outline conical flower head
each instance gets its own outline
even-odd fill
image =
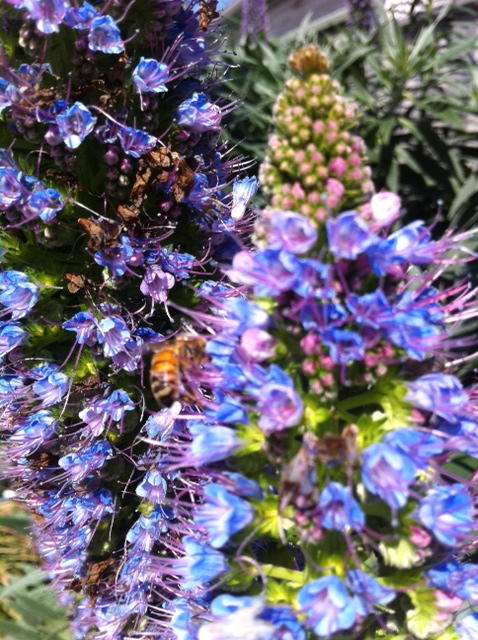
[[[296,52],[289,58],[289,64],[296,74],[286,82],[284,90],[278,97],[273,110],[275,131],[270,139],[265,161],[261,168],[261,182],[265,191],[270,197],[271,205],[278,209],[295,211],[316,221],[322,221],[327,217],[347,208],[361,204],[371,189],[369,168],[365,165],[364,142],[352,133],[357,121],[355,113],[356,107],[354,103],[343,98],[341,87],[329,74],[329,60],[315,45],[307,45]]]

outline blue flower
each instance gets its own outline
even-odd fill
[[[114,391],[107,399],[109,414],[112,420],[118,422],[123,420],[125,412],[134,410],[134,405],[126,392],[122,388]]]
[[[92,115],[85,105],[80,102],[75,102],[73,106],[59,113],[56,117],[56,121],[58,125],[59,132],[66,146],[71,149],[76,149],[89,134],[93,131],[97,118]]]
[[[152,469],[148,471],[143,479],[136,489],[136,494],[141,497],[146,498],[150,502],[154,504],[160,504],[163,502],[167,488],[166,482],[161,474],[156,469]]]
[[[104,318],[97,326],[97,334],[98,342],[103,345],[104,353],[106,357],[111,357],[121,352],[126,344],[131,338],[130,332],[122,318],[116,317]]]
[[[24,328],[18,323],[2,323],[0,331],[0,356],[2,357],[23,343],[27,339],[28,335]]]
[[[456,624],[455,628],[455,632],[459,634],[458,640],[475,640],[478,636],[478,613],[472,613],[474,614],[469,614],[460,619],[460,621]]]
[[[26,456],[48,441],[49,437],[53,435],[56,426],[56,422],[49,412],[45,410],[41,410],[31,414],[28,418],[18,420],[19,427],[12,437],[12,441],[19,444],[24,456]]]
[[[358,615],[365,616],[374,613],[376,605],[386,605],[396,598],[396,592],[380,585],[377,581],[367,574],[359,570],[352,570],[347,573],[346,582],[347,586],[355,598],[353,598]]]
[[[284,251],[267,249],[254,255],[248,251],[240,251],[234,257],[231,270],[228,274],[231,279],[254,287],[254,294],[260,297],[275,296],[282,292],[292,290],[300,281],[302,274],[302,266],[294,255]]]
[[[59,27],[66,13],[67,5],[61,0],[27,0],[22,4],[26,9],[31,20],[35,21],[37,29],[44,34],[49,34],[59,31]]]
[[[365,349],[366,345],[364,339],[357,333],[349,330],[328,328],[319,332],[323,343],[328,347],[330,356],[335,363],[340,364],[346,364],[351,360],[362,360],[365,355]]]
[[[292,211],[273,211],[269,220],[270,226],[269,239],[269,248],[274,249],[283,249],[294,254],[301,254],[306,253],[317,243],[317,231],[308,219]]]
[[[106,15],[93,18],[91,22],[88,37],[90,51],[100,51],[109,54],[118,54],[124,52],[124,47],[119,28],[111,16]]]
[[[474,564],[460,564],[456,562],[448,562],[445,564],[440,564],[435,566],[428,570],[425,574],[429,581],[430,585],[439,589],[447,593],[454,594],[464,600],[468,600],[474,605],[478,605],[478,566]]]
[[[24,215],[28,218],[38,217],[47,224],[51,223],[54,219],[59,211],[63,209],[64,203],[60,193],[54,189],[49,188],[47,189],[41,189],[36,191],[30,195],[23,210]]]
[[[469,401],[468,395],[457,378],[448,374],[432,373],[421,377],[407,385],[408,389],[406,399],[409,403],[418,408],[435,414],[451,422],[456,420],[457,415],[461,413]]]
[[[425,499],[421,502],[418,512],[418,518],[422,524],[430,530],[441,544],[452,547],[466,540],[473,530],[473,504],[466,487],[459,484],[454,484],[449,486],[439,486],[429,490]]]
[[[330,482],[322,492],[319,502],[322,516],[321,525],[327,529],[341,531],[347,527],[351,527],[357,531],[361,530],[365,522],[364,515],[357,502],[346,488],[338,482]]]
[[[310,583],[303,587],[297,596],[297,600],[301,613],[305,613],[307,617],[307,625],[319,636],[328,638],[334,633],[351,628],[356,620],[356,606],[348,594],[342,581],[337,576],[327,576]]]
[[[196,422],[188,423],[188,429],[194,439],[190,446],[191,455],[192,459],[191,464],[207,464],[227,458],[240,448],[241,443],[236,437],[234,431],[228,427],[216,426],[212,427],[206,423]]]
[[[414,431],[407,429],[398,429],[385,435],[384,442],[389,445],[400,451],[414,463],[417,469],[426,469],[429,465],[430,459],[442,453],[444,446],[444,440],[426,432],[418,431]]]
[[[69,378],[65,374],[61,373],[57,365],[46,365],[32,370],[32,374],[36,376],[40,376],[39,380],[33,384],[33,390],[42,401],[42,407],[49,406],[59,401],[67,391]]]
[[[222,548],[232,536],[250,524],[254,518],[254,510],[247,502],[225,490],[222,486],[215,484],[209,484],[204,489],[205,502],[200,506],[195,515],[195,522],[206,531],[208,543],[215,548]]]
[[[81,7],[76,9],[70,8],[67,9],[65,17],[63,21],[66,25],[76,30],[85,30],[89,29],[92,21],[97,15],[97,11],[89,2],[85,1]]]
[[[0,113],[2,113],[5,108],[7,108],[13,104],[13,98],[15,91],[15,87],[2,78],[0,78]]]
[[[364,485],[369,492],[379,497],[393,509],[401,508],[407,503],[408,495],[408,486],[413,482],[415,473],[415,466],[408,458],[395,448],[383,443],[377,443],[369,446],[362,453],[363,462],[362,471],[362,477]]]
[[[76,340],[78,344],[87,344],[91,347],[95,340],[94,331],[96,327],[96,321],[93,315],[89,312],[79,312],[62,324],[62,329],[69,331],[73,331],[77,333]]]
[[[353,260],[363,253],[379,239],[371,233],[366,222],[360,217],[356,211],[345,211],[335,218],[329,218],[326,223],[326,228],[329,246],[330,251],[337,257],[349,260]]]
[[[25,316],[32,308],[36,303],[38,299],[38,287],[31,283],[26,275],[21,272],[10,270],[0,274],[1,303],[11,311],[13,320],[17,320]]]
[[[232,482],[232,489],[236,495],[259,500],[263,498],[263,492],[258,483],[236,472],[230,472],[226,471],[221,473],[221,479],[227,481],[227,487],[229,488]]]
[[[132,81],[138,93],[147,92],[158,93],[168,91],[165,83],[168,79],[168,68],[166,64],[158,62],[154,59],[141,57],[139,62],[132,75]]]
[[[244,215],[246,209],[256,192],[258,187],[258,183],[256,177],[249,178],[246,178],[242,180],[236,180],[233,184],[233,200],[230,215],[233,221],[240,221]]]
[[[174,275],[176,279],[188,279],[190,276],[190,271],[196,262],[195,257],[190,254],[177,252],[171,253],[161,250],[161,259],[163,268],[167,271]]]
[[[120,143],[125,153],[133,157],[138,158],[142,155],[150,152],[154,147],[156,145],[157,139],[142,130],[135,129],[131,127],[124,127],[119,131],[118,135]]]
[[[203,586],[216,578],[220,575],[228,571],[228,565],[222,553],[206,545],[199,544],[192,536],[185,536],[182,541],[185,551],[185,556],[182,563],[184,570],[184,579],[182,588],[187,591]]]
[[[157,505],[148,515],[142,515],[136,522],[126,535],[126,541],[132,544],[135,552],[139,551],[143,553],[150,553],[156,541],[160,538],[161,534],[167,531],[167,520],[164,513]]]
[[[218,129],[222,116],[220,108],[216,105],[209,102],[205,94],[195,92],[190,99],[183,102],[178,108],[176,112],[176,116],[178,125],[187,127],[198,132],[204,132]]]
[[[107,441],[98,441],[91,445],[83,448],[76,452],[70,453],[61,457],[58,461],[59,466],[63,468],[70,476],[73,482],[80,482],[94,471],[102,467],[107,461],[113,457],[113,452],[111,446]]]

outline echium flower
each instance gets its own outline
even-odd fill
[[[34,538],[63,602],[67,600],[76,637],[102,640],[164,635],[164,613],[172,601],[199,591],[205,595],[211,583],[229,570],[222,550],[252,525],[255,515],[247,499],[261,494],[258,485],[238,475],[212,477],[201,465],[217,462],[241,446],[234,433],[217,418],[212,449],[195,399],[208,398],[209,380],[182,380],[189,360],[186,354],[175,360],[174,337],[168,343],[179,401],[161,414],[149,388],[147,370],[150,357],[170,336],[193,331],[184,313],[198,304],[196,292],[202,282],[221,277],[216,263],[230,263],[250,223],[249,204],[258,184],[244,175],[244,159],[231,157],[221,126],[222,115],[235,106],[213,99],[215,57],[218,52],[217,15],[211,3],[172,0],[96,3],[55,0],[8,0],[2,30],[2,133],[6,148],[1,151],[2,270],[1,281],[2,430],[5,437],[5,474],[35,515]],[[215,281],[209,291],[223,292]],[[178,420],[184,413],[195,420]],[[211,417],[216,408],[211,397]]]
[[[261,168],[260,181],[274,209],[292,210],[320,223],[329,215],[362,203],[371,192],[370,170],[365,163],[365,149],[363,141],[352,133],[357,121],[355,113],[356,105],[343,97],[341,88],[329,74],[329,63],[325,55],[314,45],[307,45],[292,55],[288,62],[296,74],[288,79],[273,108],[275,130],[270,138],[265,161]]]
[[[202,419],[188,415],[189,449],[178,451],[178,466],[187,459],[211,479],[191,513],[200,543],[221,551],[230,569],[228,573],[215,554],[209,556],[218,580],[211,603],[197,604],[189,591],[192,579],[186,574],[181,603],[176,603],[170,622],[177,638],[182,638],[185,630],[200,640],[240,637],[239,626],[249,638],[301,637],[310,632],[322,639],[344,634],[353,639],[400,635],[422,639],[471,634],[477,623],[465,604],[478,598],[478,574],[469,558],[476,545],[476,473],[448,465],[466,452],[471,470],[478,459],[477,393],[447,371],[447,360],[460,361],[459,352],[464,343],[452,331],[478,315],[476,292],[461,283],[448,288],[438,279],[451,263],[468,259],[460,235],[434,239],[422,221],[401,225],[400,200],[395,194],[384,193],[356,202],[356,210],[330,210],[323,226],[290,203],[270,206],[260,214],[258,247],[239,250],[227,272],[231,280],[241,285],[243,298],[229,289],[203,285],[197,290],[209,306],[191,313],[191,317],[214,333],[205,347],[209,356],[203,383],[207,388]],[[239,494],[237,488],[225,506],[230,471],[258,483],[263,493]],[[209,575],[197,591],[206,597]],[[280,609],[277,618],[264,613]],[[296,174],[301,189],[306,179]]]

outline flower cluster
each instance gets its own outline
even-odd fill
[[[356,105],[342,96],[340,87],[328,73],[329,61],[314,45],[307,45],[292,55],[288,61],[297,74],[288,80],[273,109],[276,130],[270,138],[265,161],[261,168],[261,182],[265,192],[270,196],[272,207],[283,210],[291,209],[314,220],[323,221],[332,213],[336,213],[363,201],[371,191],[370,170],[365,164],[364,145],[362,139],[352,133],[357,121],[355,114]]]
[[[157,423],[145,419],[158,408],[144,376],[147,358],[169,335],[188,331],[179,310],[197,305],[196,287],[218,274],[218,263],[230,263],[248,224],[246,210],[257,185],[255,179],[234,177],[245,167],[240,158],[230,159],[221,128],[222,115],[234,106],[215,102],[211,95],[217,77],[212,63],[217,52],[217,16],[209,4],[168,0],[83,4],[54,0],[22,2],[11,1],[4,14],[1,86],[2,108],[1,197],[3,242],[1,286],[2,428],[5,441],[4,475],[34,514],[36,543],[62,596],[70,605],[76,637],[116,638],[147,635],[147,617],[175,596],[176,575],[188,575],[194,584],[196,543],[192,538],[187,556],[180,541],[191,536],[188,483],[196,484],[195,476],[176,481],[173,463],[160,466],[157,451],[146,443]],[[174,461],[179,445],[175,432],[170,451]],[[229,496],[210,489],[212,495],[223,503]]]
[[[291,80],[277,106],[279,132],[262,173],[273,204],[259,218],[257,248],[242,240],[249,226],[247,207],[257,188],[256,179],[233,180],[241,161],[226,161],[219,123],[229,105],[216,104],[209,96],[215,74],[206,75],[214,50],[214,3],[140,0],[132,5],[74,5],[43,1],[13,4],[12,16],[21,11],[27,26],[8,20],[6,39],[19,36],[25,55],[43,55],[17,69],[4,59],[4,124],[10,149],[2,154],[2,221],[5,231],[2,278],[2,400],[6,461],[4,473],[34,513],[34,539],[69,610],[78,640],[204,640],[324,637],[345,633],[353,639],[392,638],[401,631],[420,640],[470,640],[476,627],[478,571],[467,559],[474,551],[476,475],[458,475],[456,460],[478,458],[476,395],[449,371],[450,354],[464,345],[450,330],[478,314],[474,294],[463,282],[447,288],[440,279],[448,264],[459,258],[463,235],[435,240],[422,221],[400,226],[400,198],[385,192],[366,199],[371,189],[360,142],[348,132],[354,115],[325,71],[322,55],[312,46],[294,55],[293,65],[303,78]],[[278,144],[287,155],[290,145],[311,155],[277,167]],[[148,386],[143,369],[143,355],[155,350]]]

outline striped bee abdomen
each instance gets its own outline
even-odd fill
[[[175,344],[166,346],[152,356],[150,374],[150,386],[154,397],[159,406],[170,407],[178,397],[179,393],[180,376],[179,367],[179,355]]]

